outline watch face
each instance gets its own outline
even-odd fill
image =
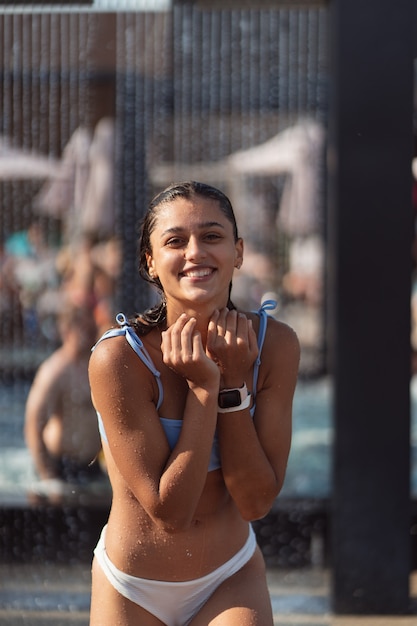
[[[238,406],[241,404],[241,396],[240,391],[236,389],[237,390],[231,390],[220,392],[218,399],[218,404],[220,408],[230,408]]]

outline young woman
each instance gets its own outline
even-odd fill
[[[243,263],[243,246],[229,199],[217,189],[201,183],[190,182],[172,185],[154,198],[143,221],[140,245],[140,273],[144,279],[156,285],[161,293],[161,303],[129,323],[122,314],[117,317],[121,328],[108,331],[96,346],[90,361],[90,382],[113,492],[113,501],[109,519],[94,553],[90,626],[272,626],[273,620],[262,557],[249,522],[267,515],[282,486],[290,447],[292,402],[298,370],[299,343],[291,328],[267,316],[264,308],[255,314],[237,311],[229,298],[233,274]]]

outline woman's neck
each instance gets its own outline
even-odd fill
[[[210,319],[216,309],[212,303],[208,306],[190,306],[182,308],[175,306],[168,306],[167,311],[167,325],[168,327],[174,323],[178,319],[180,315],[184,313],[196,319],[196,328],[201,334],[203,343],[205,346],[208,324]]]

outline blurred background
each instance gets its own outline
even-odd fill
[[[331,461],[334,429],[332,419],[333,371],[329,355],[328,151],[330,70],[328,6],[316,2],[220,9],[215,3],[120,1],[117,5],[103,1],[72,7],[5,7],[0,13],[0,71],[2,77],[0,147],[0,555],[3,563],[35,561],[87,562],[108,509],[110,494],[105,475],[88,484],[48,485],[39,480],[24,437],[25,403],[38,366],[61,345],[58,320],[66,306],[88,307],[100,333],[111,325],[118,310],[131,314],[150,305],[155,295],[137,278],[137,225],[152,195],[174,180],[192,179],[212,183],[230,196],[245,243],[245,262],[234,282],[232,297],[238,306],[252,311],[266,298],[278,301],[272,314],[295,328],[301,343],[301,368],[294,406],[294,435],[285,487],[272,513],[255,528],[270,567],[326,566],[329,556],[329,505],[332,495]],[[417,347],[417,302],[415,289],[410,290],[411,321],[410,356]],[[417,380],[410,376],[412,444],[416,433]],[[417,493],[417,468],[411,467],[411,494]]]
[[[234,282],[233,297],[238,307],[255,310],[263,299],[274,298],[278,304],[274,314],[294,327],[302,343],[301,386],[322,408],[306,418],[302,436],[318,446],[329,445],[328,400],[330,389],[326,360],[324,266],[325,247],[325,153],[328,75],[326,11],[322,8],[283,10],[204,10],[188,5],[178,5],[169,10],[108,13],[13,13],[0,16],[2,33],[3,110],[0,142],[1,250],[0,313],[2,402],[0,492],[9,489],[13,498],[27,468],[22,432],[25,396],[36,368],[60,343],[56,317],[67,300],[91,304],[99,328],[111,326],[119,309],[131,314],[150,305],[153,295],[137,277],[137,225],[151,196],[174,180],[201,180],[220,187],[231,198],[245,245],[245,263]],[[328,495],[327,459],[320,459],[320,479],[308,471],[289,478],[289,493]]]

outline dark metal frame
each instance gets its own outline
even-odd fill
[[[413,66],[414,2],[407,0],[394,4],[387,0],[370,0],[365,4],[350,0],[331,0],[331,51],[333,61],[329,140],[329,243],[331,352],[333,359],[335,388],[334,401],[335,436],[333,474],[333,605],[336,613],[399,614],[409,611],[410,535],[410,307],[412,222],[411,179],[413,95]]]

